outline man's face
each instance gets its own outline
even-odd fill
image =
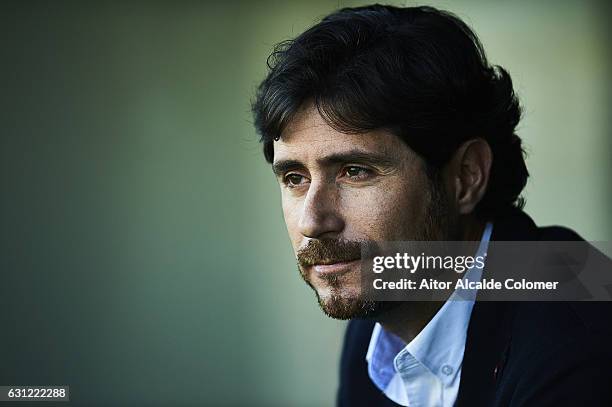
[[[322,309],[329,316],[342,319],[371,316],[382,310],[382,304],[363,302],[360,293],[360,243],[370,241],[432,240],[444,238],[445,234],[442,220],[445,207],[443,196],[431,184],[426,174],[424,161],[397,137],[387,132],[377,131],[356,135],[341,133],[328,126],[313,106],[301,110],[286,128],[280,140],[274,142],[274,170],[280,182],[284,217],[302,277],[315,291]]]

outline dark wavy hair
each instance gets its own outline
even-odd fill
[[[273,161],[273,141],[278,138],[294,115],[304,104],[312,102],[329,125],[340,132],[358,134],[377,129],[384,129],[397,136],[424,159],[432,173],[437,173],[464,141],[479,137],[487,141],[493,153],[493,160],[487,192],[476,208],[476,214],[483,217],[496,217],[514,208],[523,208],[524,200],[519,197],[528,177],[521,140],[514,132],[521,116],[521,109],[508,72],[501,67],[488,64],[483,47],[474,32],[456,16],[449,12],[426,6],[401,8],[390,6],[372,5],[358,8],[345,8],[333,13],[294,39],[279,43],[268,59],[269,73],[259,86],[252,107],[255,125],[263,143],[264,156],[269,163]]]

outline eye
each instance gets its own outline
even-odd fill
[[[305,183],[307,179],[303,176],[299,174],[295,173],[289,173],[283,178],[284,184],[288,186],[289,187],[294,187],[299,186]]]
[[[344,168],[343,173],[343,174],[352,179],[363,179],[368,177],[373,173],[370,169],[358,166],[349,166]]]

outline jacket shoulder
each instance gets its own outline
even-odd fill
[[[567,228],[567,227],[555,225],[555,226],[538,227],[539,240],[544,241],[583,241],[584,239],[577,233],[571,229]]]

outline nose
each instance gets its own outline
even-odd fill
[[[303,203],[302,211],[299,222],[299,228],[302,235],[306,237],[314,239],[335,238],[343,231],[345,224],[341,213],[339,192],[337,186],[332,183],[319,182],[317,183],[311,183]]]

